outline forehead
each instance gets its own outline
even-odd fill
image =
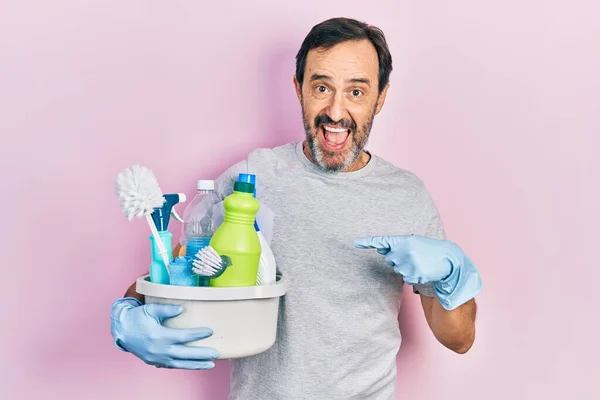
[[[375,47],[367,40],[349,41],[340,43],[328,49],[311,49],[307,55],[305,73],[305,79],[315,74],[321,74],[332,75],[338,78],[355,77],[361,75],[367,77],[376,83],[378,76],[378,57]]]

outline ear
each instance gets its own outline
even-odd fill
[[[293,80],[297,96],[297,97],[300,103],[302,100],[302,90],[301,86],[296,78],[296,77],[295,73],[293,76]]]
[[[376,115],[380,112],[383,107],[386,98],[387,92],[388,90],[390,85],[388,83],[384,88],[380,94],[377,102],[377,106],[375,111],[375,115]]]

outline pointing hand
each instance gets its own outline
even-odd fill
[[[482,283],[478,273],[471,261],[455,243],[421,236],[407,235],[400,236],[379,236],[359,238],[355,240],[355,247],[362,249],[376,248],[378,253],[382,254],[386,263],[392,266],[395,272],[403,276],[405,282],[410,285],[432,283],[439,301],[447,309],[454,309],[477,295],[482,290]]]

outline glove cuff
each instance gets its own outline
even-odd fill
[[[451,260],[452,266],[452,271],[449,276],[433,284],[437,299],[446,310],[453,310],[472,299],[480,293],[482,289],[482,282],[478,272],[471,260],[464,253],[460,252],[459,256]]]
[[[138,300],[132,297],[123,297],[125,298],[120,298],[114,301],[111,308],[111,333],[113,338],[113,342],[116,347],[124,352],[128,352],[128,350],[122,346],[121,337],[119,333],[120,321],[120,317],[123,311],[136,307],[144,305]]]
[[[113,307],[115,307],[119,305],[126,305],[130,306],[129,308],[135,307],[143,305],[143,303],[139,300],[133,297],[125,297],[115,300],[113,303]]]

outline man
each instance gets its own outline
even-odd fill
[[[277,342],[270,350],[255,356],[231,361],[231,398],[240,400],[291,399],[393,399],[396,382],[396,357],[401,340],[397,319],[404,281],[420,296],[425,317],[435,337],[446,347],[458,353],[465,353],[473,344],[475,333],[476,296],[482,287],[477,270],[458,246],[446,240],[437,209],[422,182],[412,173],[396,167],[365,150],[374,117],[382,110],[388,90],[392,61],[383,33],[378,29],[351,19],[335,18],[316,25],[307,36],[298,53],[294,84],[302,109],[307,140],[274,148],[254,151],[219,177],[215,188],[221,200],[230,193],[239,172],[256,173],[258,198],[276,213],[272,249],[278,262],[278,270],[290,279],[290,287],[281,304]],[[141,305],[143,300],[131,286],[123,299],[116,300],[112,309],[112,331],[116,345],[155,366],[194,369],[209,369],[218,355],[214,349],[185,347],[182,343],[211,336],[211,329],[177,330],[161,326],[161,321],[182,312],[177,306]]]

